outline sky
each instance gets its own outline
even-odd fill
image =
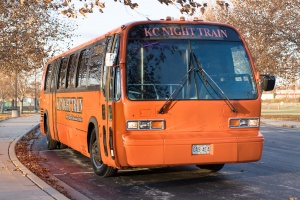
[[[124,6],[122,3],[114,2],[114,0],[106,0],[105,8],[103,9],[104,13],[100,13],[96,8],[93,14],[88,14],[86,18],[80,16],[76,19],[78,24],[78,29],[74,33],[77,35],[81,35],[77,38],[74,38],[73,47],[88,41],[124,24],[132,21],[136,21],[147,20],[147,17],[152,20],[165,19],[167,15],[173,17],[178,20],[182,15],[179,10],[179,8],[173,5],[168,6],[160,3],[156,0],[136,0],[132,1],[139,4],[138,8],[134,10],[127,6]]]

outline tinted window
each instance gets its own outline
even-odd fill
[[[68,62],[68,58],[63,58],[61,62],[59,74],[59,79],[58,88],[61,89],[66,87],[66,78],[65,80],[66,75]]]
[[[76,87],[84,87],[86,86],[87,76],[87,69],[88,59],[88,55],[87,50],[82,50],[79,57],[78,69],[77,70]]]
[[[107,67],[104,67],[103,69],[102,82],[102,86],[101,86],[103,89],[103,93],[105,97],[106,94],[106,90],[105,92],[106,84],[107,79],[106,81],[106,79],[108,71],[107,73]],[[111,36],[107,36],[109,37],[106,37],[107,48],[106,49],[107,52],[111,52],[112,44],[113,46],[113,41]]]
[[[103,64],[104,59],[105,55],[105,44],[99,44],[93,47],[93,52],[91,55],[89,65],[89,70],[88,85],[100,85],[101,67]]]
[[[50,63],[47,68],[46,76],[45,79],[44,90],[49,89],[50,89],[51,82],[51,78],[52,66]]]
[[[74,83],[75,79],[74,81],[75,72],[77,65],[77,58],[78,58],[77,54],[74,54],[70,56],[68,69],[67,72],[67,87],[70,88],[74,87],[75,84]]]
[[[194,40],[165,40],[144,40],[134,39],[128,41],[126,65],[127,77],[127,91],[129,99],[136,100],[164,100],[169,98],[174,99],[253,99],[257,98],[257,91],[255,85],[255,80],[247,53],[242,42]]]

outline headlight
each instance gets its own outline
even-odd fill
[[[128,121],[127,124],[127,129],[138,129],[138,121]]]
[[[139,124],[139,129],[151,129],[151,121],[140,121]]]
[[[255,127],[259,127],[259,118],[234,118],[229,120],[229,127],[232,128],[242,128]]]
[[[135,121],[127,121],[127,130],[161,130],[165,129],[165,124],[164,120],[137,120]]]

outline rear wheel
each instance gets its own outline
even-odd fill
[[[209,171],[215,172],[219,171],[223,168],[225,164],[210,164],[206,165],[198,165],[196,166],[202,169],[211,170]]]
[[[96,129],[94,128],[92,129],[89,147],[90,149],[90,157],[92,166],[95,173],[100,176],[105,177],[109,177],[114,175],[117,173],[117,169],[106,165],[106,164],[103,163],[100,151],[99,152],[100,147],[98,147],[98,142],[96,138]]]
[[[48,122],[47,121],[46,130],[46,136],[47,148],[50,150],[55,149],[57,146],[57,141],[56,141],[52,139],[50,131]]]

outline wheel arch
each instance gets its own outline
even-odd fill
[[[86,140],[88,148],[88,152],[90,153],[90,141],[89,143],[91,136],[91,134],[94,127],[96,130],[97,135],[96,133],[96,135],[97,141],[101,141],[99,139],[99,135],[98,122],[96,118],[97,117],[92,116],[89,120],[87,132],[87,140]]]

